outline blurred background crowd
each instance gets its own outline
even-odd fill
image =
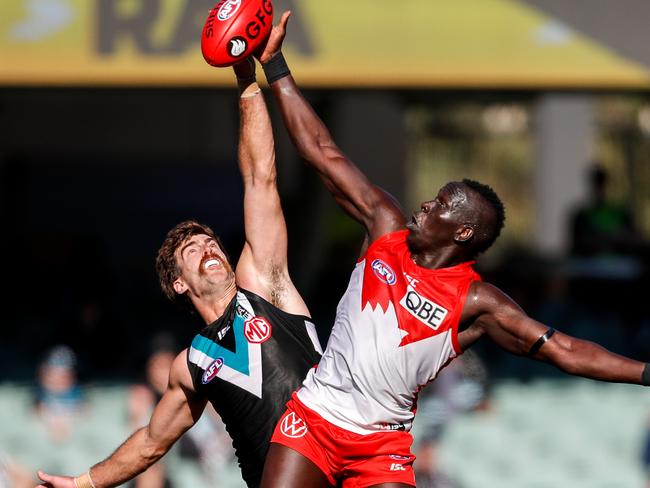
[[[212,225],[233,257],[242,247],[242,193],[237,168],[237,97],[231,70],[210,68],[200,57],[198,37],[211,0],[17,0],[0,4],[0,208],[5,276],[0,341],[0,488],[33,486],[35,469],[76,475],[107,455],[135,428],[144,424],[165,386],[171,358],[189,343],[201,323],[164,301],[153,267],[154,256],[168,228],[189,217]],[[514,297],[532,317],[581,338],[593,340],[616,352],[650,362],[650,310],[644,306],[650,283],[650,103],[650,2],[601,0],[411,0],[398,5],[384,0],[277,1],[274,8],[294,10],[284,53],[297,80],[342,147],[373,179],[413,210],[448,180],[470,177],[493,186],[507,207],[506,229],[494,248],[478,261],[481,274]],[[641,388],[568,379],[546,365],[508,355],[485,342],[453,363],[420,396],[415,430],[418,486],[440,488],[548,488],[565,487],[640,488],[650,485],[649,394]],[[297,159],[272,103],[278,158],[279,183],[290,235],[290,269],[325,340],[360,246],[359,228],[339,211],[316,177]],[[162,463],[131,483],[137,487],[242,487],[226,431],[210,409]]]

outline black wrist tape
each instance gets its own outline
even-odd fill
[[[641,379],[642,385],[646,386],[650,386],[650,363],[646,363],[642,374]]]
[[[282,52],[278,52],[270,58],[267,62],[262,65],[264,71],[268,82],[270,84],[282,78],[287,76],[291,73],[283,56]]]

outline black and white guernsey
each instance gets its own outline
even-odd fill
[[[284,411],[292,392],[299,388],[309,369],[318,363],[322,351],[314,324],[307,317],[286,313],[252,292],[240,289],[221,317],[197,334],[188,350],[188,365],[196,391],[209,400],[222,419],[232,439],[243,477],[249,487],[259,487],[266,454],[275,425]]]

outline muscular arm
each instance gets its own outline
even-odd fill
[[[294,314],[309,315],[308,309],[290,279],[287,260],[287,229],[277,188],[274,141],[271,124],[265,101],[255,81],[239,82],[241,95],[239,101],[240,115],[239,166],[244,185],[244,220],[246,241],[236,269],[237,282],[240,286],[256,293],[283,310]]]
[[[471,326],[459,336],[462,347],[468,346],[474,340],[484,334],[490,337],[493,341],[506,350],[517,355],[527,355],[533,345],[548,329],[547,326],[530,318],[514,301],[497,288],[491,285],[477,282],[470,293],[463,314],[464,318],[475,317]],[[533,357],[552,364],[569,374],[603,381],[642,384],[641,378],[645,364],[613,353],[592,342],[576,338],[557,331],[539,350]]]
[[[338,148],[326,126],[302,95],[291,75],[270,83],[274,96],[278,102],[285,125],[292,140],[302,158],[317,171],[322,180],[337,202],[347,213],[365,227],[371,242],[385,233],[403,228],[405,220],[399,207],[392,197],[369,181],[354,163]],[[260,61],[264,64],[280,51],[290,13],[286,12],[282,15],[279,25],[275,26],[263,51],[259,56]]]
[[[136,431],[110,456],[90,469],[91,478],[97,488],[113,487],[121,484],[135,477],[157,461],[169,450],[175,441],[199,419],[207,402],[194,393],[190,375],[186,361],[186,351],[182,351],[175,359],[171,369],[169,386],[153,413],[148,425]],[[45,482],[44,486],[59,488],[74,488],[74,479],[70,477],[54,476],[39,472],[39,477]]]
[[[371,241],[386,233],[403,227],[404,217],[394,200],[385,192],[371,183],[359,169],[337,146],[326,127],[300,92],[292,76],[287,76],[271,84],[274,96],[278,102],[286,128],[301,157],[316,170],[327,188],[341,207],[352,217],[364,226],[370,237]]]

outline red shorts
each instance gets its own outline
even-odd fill
[[[340,479],[343,488],[359,488],[387,482],[403,483],[415,486],[415,479],[412,466],[415,458],[410,451],[413,438],[409,433],[401,431],[390,431],[364,435],[357,434],[333,425],[300,402],[294,392],[287,405],[287,409],[276,426],[271,442],[281,444],[298,452],[316,464],[326,475],[331,484],[336,485]]]

